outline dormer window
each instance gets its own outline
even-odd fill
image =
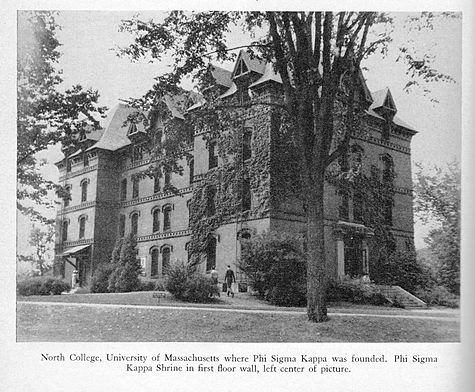
[[[250,71],[249,70],[245,63],[243,59],[242,58],[239,62],[238,67],[237,65],[236,71],[234,76],[237,77],[246,73]]]
[[[127,136],[133,135],[138,133],[138,131],[137,127],[135,123],[131,123],[133,124],[130,124],[127,134]]]

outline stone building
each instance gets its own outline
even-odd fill
[[[166,266],[175,260],[189,260],[190,254],[199,250],[202,272],[215,267],[222,278],[227,265],[231,264],[241,279],[237,266],[243,239],[265,230],[301,233],[305,231],[305,217],[297,195],[286,192],[285,183],[279,180],[281,169],[286,165],[278,148],[281,143],[272,131],[279,123],[270,105],[251,105],[255,101],[273,101],[281,96],[281,81],[271,65],[249,57],[245,52],[240,52],[232,72],[212,65],[208,69],[209,83],[202,96],[218,96],[224,101],[251,104],[241,112],[242,122],[239,178],[233,180],[239,184],[238,188],[225,187],[220,178],[226,160],[219,154],[216,141],[206,137],[207,130],[195,129],[193,141],[189,151],[191,158],[182,162],[182,174],[166,173],[161,177],[141,177],[136,175],[153,163],[147,150],[144,136],[153,128],[127,123],[127,117],[136,110],[121,104],[112,109],[102,129],[84,135],[79,143],[80,147],[58,163],[61,184],[69,188],[71,197],[63,201],[57,216],[56,260],[58,273],[69,280],[73,269],[78,269],[81,283],[86,284],[98,264],[109,260],[116,239],[132,231],[137,237],[138,257],[141,261],[143,279],[160,279],[166,271]],[[361,96],[367,103],[364,132],[353,137],[352,146],[363,152],[360,156],[362,170],[391,182],[392,196],[384,208],[384,223],[393,237],[396,249],[405,250],[413,247],[413,222],[410,142],[416,132],[396,115],[397,109],[388,88],[370,94],[362,78]],[[343,192],[334,184],[328,183],[325,188],[326,253],[330,261],[329,274],[334,279],[367,275],[371,276],[370,263],[371,253],[380,246],[374,239],[374,228],[365,225],[362,216],[363,200],[354,192]],[[184,101],[184,97],[164,100],[172,116],[181,121],[200,106],[200,101]],[[223,211],[229,200],[235,200],[233,214]],[[222,220],[212,219],[218,213]]]

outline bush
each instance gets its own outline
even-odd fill
[[[136,254],[136,238],[131,233],[124,241],[120,240],[117,242],[112,255],[111,263],[113,270],[108,280],[108,290],[111,292],[125,292],[138,291],[140,288],[140,281],[139,277],[141,270],[141,266]]]
[[[114,266],[109,263],[100,263],[91,278],[91,282],[90,289],[91,293],[105,293],[109,292],[108,287],[109,278],[114,270]]]
[[[260,297],[265,299],[276,305],[283,306],[300,306],[306,303],[306,264],[301,243],[298,238],[286,234],[264,233],[244,243],[243,252],[240,264],[240,268],[247,276],[250,284]]]
[[[71,285],[59,279],[51,277],[34,277],[17,283],[17,290],[18,294],[23,296],[40,295],[60,295],[62,292],[71,290]]]
[[[424,266],[417,262],[415,252],[395,252],[387,257],[380,259],[377,266],[373,269],[372,278],[376,284],[389,285],[397,285],[412,293],[422,288],[429,287],[434,283],[429,270]]]
[[[445,306],[453,308],[459,308],[460,297],[452,293],[446,288],[443,286],[434,286],[427,289],[420,289],[414,294],[428,305],[431,306],[436,305]]]
[[[390,302],[380,293],[376,291],[369,285],[359,285],[344,283],[334,283],[327,288],[327,301],[332,302],[348,302],[360,304],[366,304],[378,306],[385,306],[390,305]]]
[[[177,299],[188,302],[209,302],[214,295],[218,295],[218,288],[212,281],[210,278],[199,274],[195,272],[194,268],[182,262],[178,262],[170,265],[168,272],[168,279],[166,285],[166,289]]]

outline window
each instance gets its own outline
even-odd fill
[[[159,250],[158,248],[154,248],[151,253],[151,277],[157,277],[159,272]]]
[[[214,268],[216,267],[216,244],[217,246],[216,238],[210,236],[208,239],[206,251],[206,257],[207,255],[206,264],[206,270],[209,271]]]
[[[160,177],[158,173],[156,173],[153,178],[154,183],[153,186],[153,193],[158,193],[160,190]]]
[[[349,219],[349,198],[348,191],[346,190],[341,190],[340,193],[340,199],[339,214],[339,218],[348,221]]]
[[[242,185],[242,211],[249,211],[251,208],[251,196],[250,179],[246,177],[243,181]]]
[[[89,153],[85,152],[83,157],[83,161],[84,167],[90,166],[89,165],[89,159],[88,154]]]
[[[170,266],[170,255],[171,251],[170,247],[164,247],[162,251],[162,275],[167,274]]]
[[[252,152],[251,146],[252,138],[252,131],[249,127],[244,130],[242,142],[242,150],[243,160],[245,161],[251,158]]]
[[[67,172],[71,172],[72,168],[71,161],[68,159],[67,158],[66,165],[66,170]]]
[[[171,210],[172,210],[171,206],[166,206],[163,210],[164,219],[163,228],[164,231],[167,231],[171,229]]]
[[[248,68],[243,60],[241,59],[236,69],[235,76],[235,77],[243,74],[247,72],[248,72]]]
[[[134,162],[141,161],[143,158],[143,146],[141,145],[134,145],[132,148],[131,157],[131,161]]]
[[[138,231],[138,217],[139,217],[138,213],[134,213],[131,217],[131,233],[135,236],[137,235]]]
[[[353,218],[356,223],[363,223],[364,198],[361,192],[356,192],[353,197]]]
[[[171,173],[170,171],[166,171],[164,177],[164,187],[167,188],[170,186],[171,182]]]
[[[121,182],[120,196],[120,200],[122,201],[126,200],[127,196],[127,180],[125,177]]]
[[[194,172],[194,159],[190,159],[189,164],[189,180],[190,186],[193,182]]]
[[[209,157],[208,158],[208,164],[209,170],[218,166],[218,158],[216,154],[216,142],[214,141],[209,143],[208,148]]]
[[[381,158],[383,162],[383,166],[382,181],[385,183],[392,183],[394,175],[394,167],[392,158],[388,155],[385,155]]]
[[[119,237],[121,237],[121,238],[125,236],[125,215],[121,214],[119,218]]]
[[[68,225],[69,225],[68,221],[63,221],[62,226],[62,241],[65,242],[67,241],[68,237]]]
[[[70,203],[71,199],[71,185],[67,185],[65,188],[66,194],[63,200],[64,206],[64,208],[68,207]]]
[[[87,194],[88,182],[89,181],[85,180],[81,183],[81,203],[83,203],[87,201]]]
[[[216,202],[215,200],[217,191],[215,186],[208,186],[207,189],[207,216],[210,217],[216,214]]]
[[[155,209],[154,209],[152,214],[153,218],[153,233],[157,232],[159,231],[160,223],[159,209],[157,208]]]
[[[79,220],[79,239],[83,239],[85,235],[85,231],[86,217],[81,217]]]
[[[392,198],[388,198],[388,199],[384,201],[383,210],[383,215],[384,223],[389,226],[391,226],[393,222],[393,202]]]
[[[391,127],[391,120],[389,119],[388,118],[383,126],[382,133],[382,139],[384,140],[388,140],[390,139]]]
[[[137,177],[133,177],[132,182],[132,198],[134,198],[134,199],[139,197],[139,180],[141,180]]]

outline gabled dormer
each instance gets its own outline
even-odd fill
[[[388,121],[392,121],[394,117],[397,112],[397,109],[391,93],[387,86],[385,89],[377,91],[378,92],[373,93],[373,97],[374,101],[371,108],[378,114],[384,118]]]
[[[145,138],[147,134],[143,122],[131,122],[128,127],[127,136],[131,142],[135,144],[143,141]]]

